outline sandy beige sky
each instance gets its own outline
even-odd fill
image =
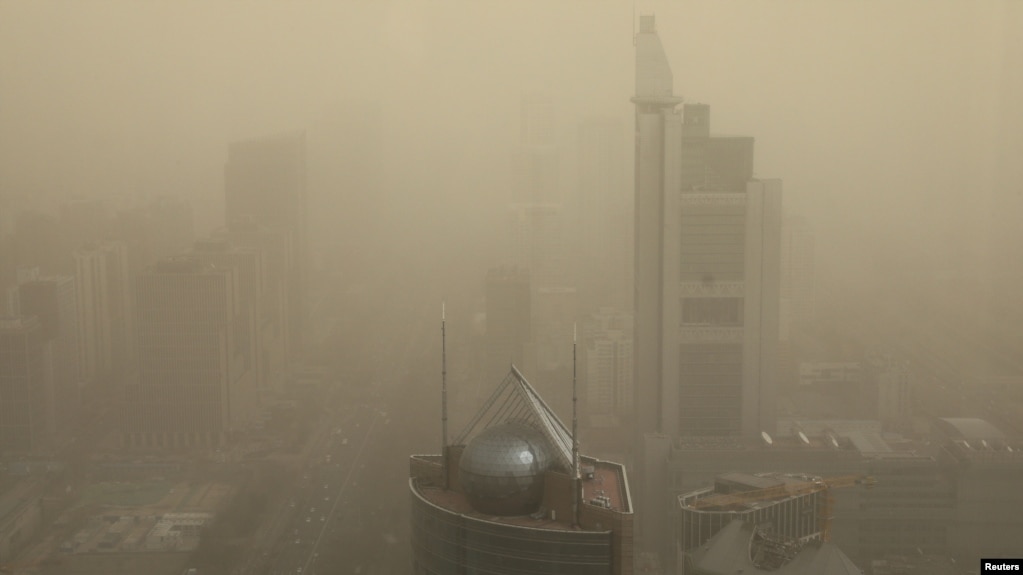
[[[225,2],[18,2],[2,0],[0,4],[0,194],[48,196],[171,193],[189,196],[212,224],[219,205],[227,141],[280,130],[316,126],[352,113],[353,102],[378,101],[386,179],[397,199],[447,210],[483,211],[508,183],[508,149],[517,137],[519,97],[539,90],[556,98],[565,145],[570,145],[576,119],[585,114],[615,115],[629,127],[633,58],[630,36],[634,5],[629,2]],[[1018,2],[636,2],[635,13],[653,12],[675,73],[676,93],[712,105],[714,131],[756,136],[757,175],[784,178],[788,210],[808,214],[819,227],[822,244],[846,250],[862,237],[914,246],[947,241],[954,225],[965,235],[982,234],[999,194],[1012,194],[1014,158],[1023,156],[1023,118],[1015,102],[1023,101],[1022,11]]]

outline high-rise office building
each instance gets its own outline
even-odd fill
[[[282,381],[287,362],[289,345],[288,334],[288,298],[287,285],[290,254],[289,233],[283,229],[266,227],[250,217],[234,219],[228,223],[227,237],[232,245],[257,251],[262,262],[262,285],[258,311],[260,338],[262,345],[262,366],[264,373],[264,382],[269,385]]]
[[[135,447],[206,447],[223,443],[232,431],[249,422],[256,392],[253,370],[246,365],[246,356],[251,350],[251,336],[239,300],[238,272],[233,268],[216,268],[194,257],[176,256],[162,260],[136,277],[137,377],[127,384],[125,431],[126,444]]]
[[[583,373],[585,384],[586,411],[592,426],[615,426],[631,420],[633,403],[633,378],[632,315],[613,308],[603,308],[592,314],[582,323],[583,341]]]
[[[238,345],[243,357],[244,370],[251,371],[258,390],[263,390],[266,385],[266,370],[264,366],[268,352],[263,342],[262,315],[266,277],[263,254],[258,249],[245,247],[232,246],[225,236],[198,240],[189,256],[199,261],[219,269],[234,268],[237,276],[238,315],[240,324],[236,332],[243,337]],[[247,399],[258,399],[258,394]]]
[[[306,172],[306,137],[303,131],[237,142],[230,144],[225,172],[225,213],[227,222],[247,216],[266,226],[286,230],[290,237],[288,242],[290,247],[287,278],[289,339],[293,345],[301,345],[309,268],[307,227]]]
[[[680,116],[674,109],[681,99],[672,95],[672,77],[651,17],[644,16],[637,39],[637,77],[636,232],[636,370],[637,407],[650,429],[668,435],[752,435],[773,430],[773,372],[778,326],[781,191],[779,181],[753,179],[753,138],[710,136],[708,105],[687,104]]]
[[[11,310],[24,317],[35,316],[39,321],[42,337],[50,346],[50,357],[52,361],[46,404],[50,429],[57,441],[68,439],[76,424],[81,400],[80,379],[80,355],[81,343],[78,320],[75,278],[68,276],[41,276],[33,273],[18,284],[17,310]]]
[[[107,381],[120,376],[130,370],[134,340],[132,333],[131,308],[131,280],[127,245],[121,241],[89,242],[74,252],[79,321],[82,375],[82,381],[86,383]]]
[[[52,392],[52,368],[51,345],[43,333],[42,323],[37,317],[13,316],[0,316],[0,395],[3,399],[0,403],[0,452],[11,452],[22,453],[46,449],[52,445],[52,422],[49,397]]]
[[[660,549],[654,514],[667,487],[647,465],[663,458],[672,437],[752,437],[775,430],[775,372],[777,359],[781,212],[781,181],[753,178],[753,138],[711,136],[709,105],[685,104],[681,114],[675,109],[683,100],[674,94],[673,75],[651,15],[642,17],[636,39],[636,79],[635,224],[635,297],[634,374],[637,448],[643,459],[639,506],[651,521],[644,520],[641,530],[648,549]]]

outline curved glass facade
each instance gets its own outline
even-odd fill
[[[412,573],[416,575],[442,575],[465,574],[495,575],[532,574],[610,575],[612,571],[611,532],[545,530],[492,522],[465,516],[442,508],[424,499],[416,487],[413,479],[409,481],[412,503],[411,515]]]

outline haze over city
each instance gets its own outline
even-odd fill
[[[598,531],[578,509],[593,504],[570,439],[577,436],[585,469],[623,490],[606,504],[616,515],[607,565],[563,573],[716,573],[708,551],[682,527],[704,487],[756,492],[804,473],[838,494],[836,511],[798,535],[833,545],[854,568],[878,575],[913,553],[957,573],[976,572],[976,558],[1023,558],[1023,497],[1009,488],[1023,478],[1023,462],[1012,448],[1023,440],[1023,230],[1023,8],[1016,2],[440,2],[0,2],[0,329],[9,351],[0,353],[0,569],[28,573],[443,573],[416,502],[509,527],[490,515],[569,523],[565,530]],[[548,486],[576,480],[572,520],[549,495],[515,510],[483,504],[468,456],[489,431],[472,425],[499,387],[509,405],[529,415],[518,440],[543,427]],[[686,367],[706,362],[737,371],[735,405],[701,404],[691,389],[725,389]],[[871,511],[915,489],[934,493],[935,510],[885,519]],[[1006,459],[994,480],[966,463],[981,440]],[[903,471],[879,452],[913,459],[919,483],[879,496]],[[450,416],[442,438],[441,306],[445,308],[444,382]],[[138,522],[163,515],[181,539],[154,539],[159,525]],[[699,226],[720,226],[730,238],[691,239]],[[771,456],[800,442],[826,455]],[[879,525],[895,525],[882,543],[868,534]],[[651,327],[677,319],[677,335]],[[666,92],[641,93],[667,76]],[[702,242],[729,246],[686,251]],[[709,136],[692,127],[709,118]],[[682,279],[654,287],[669,272]]]

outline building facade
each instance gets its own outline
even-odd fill
[[[611,416],[617,424],[631,420],[633,403],[633,375],[632,314],[609,308],[601,308],[597,313],[591,314],[583,324],[584,354],[584,372],[586,407],[587,414],[593,422],[600,415]]]
[[[686,104],[680,114],[674,109],[682,100],[673,94],[673,76],[650,16],[643,16],[637,37],[636,114],[636,289],[636,404],[647,431],[668,435],[751,436],[774,429],[774,373],[777,354],[780,266],[781,182],[776,180],[760,180],[753,177],[753,138],[721,137],[710,135],[710,108],[702,104]]]
[[[645,550],[665,550],[664,523],[666,487],[655,468],[663,462],[673,437],[756,437],[762,432],[773,433],[775,425],[775,382],[778,352],[781,226],[782,222],[781,181],[753,178],[753,138],[712,136],[710,130],[710,106],[686,103],[681,112],[676,109],[683,99],[674,93],[673,73],[651,16],[641,16],[639,32],[635,36],[636,56],[635,117],[634,368],[636,453],[640,454],[639,507],[645,515],[640,530]]]
[[[81,347],[82,381],[89,383],[106,380],[112,376],[127,371],[132,352],[133,338],[131,332],[129,263],[126,245],[122,242],[104,242],[86,245],[74,252],[75,273],[78,289],[79,328]]]
[[[25,453],[47,449],[53,445],[52,394],[52,348],[44,333],[42,322],[37,317],[3,316],[0,320],[0,395],[3,399],[0,403],[0,453]]]
[[[125,440],[130,447],[169,448],[208,447],[225,443],[230,433],[248,422],[256,390],[253,370],[246,367],[246,353],[251,353],[252,338],[240,304],[237,270],[216,268],[195,258],[179,256],[162,260],[139,276],[136,281],[138,374],[126,388]]]
[[[79,330],[79,315],[76,298],[76,279],[69,276],[33,276],[30,280],[24,281],[18,285],[18,313],[23,317],[35,316],[39,320],[42,334],[50,349],[51,367],[46,402],[48,427],[55,441],[64,441],[68,439],[76,426],[81,402],[80,352],[82,340]]]

